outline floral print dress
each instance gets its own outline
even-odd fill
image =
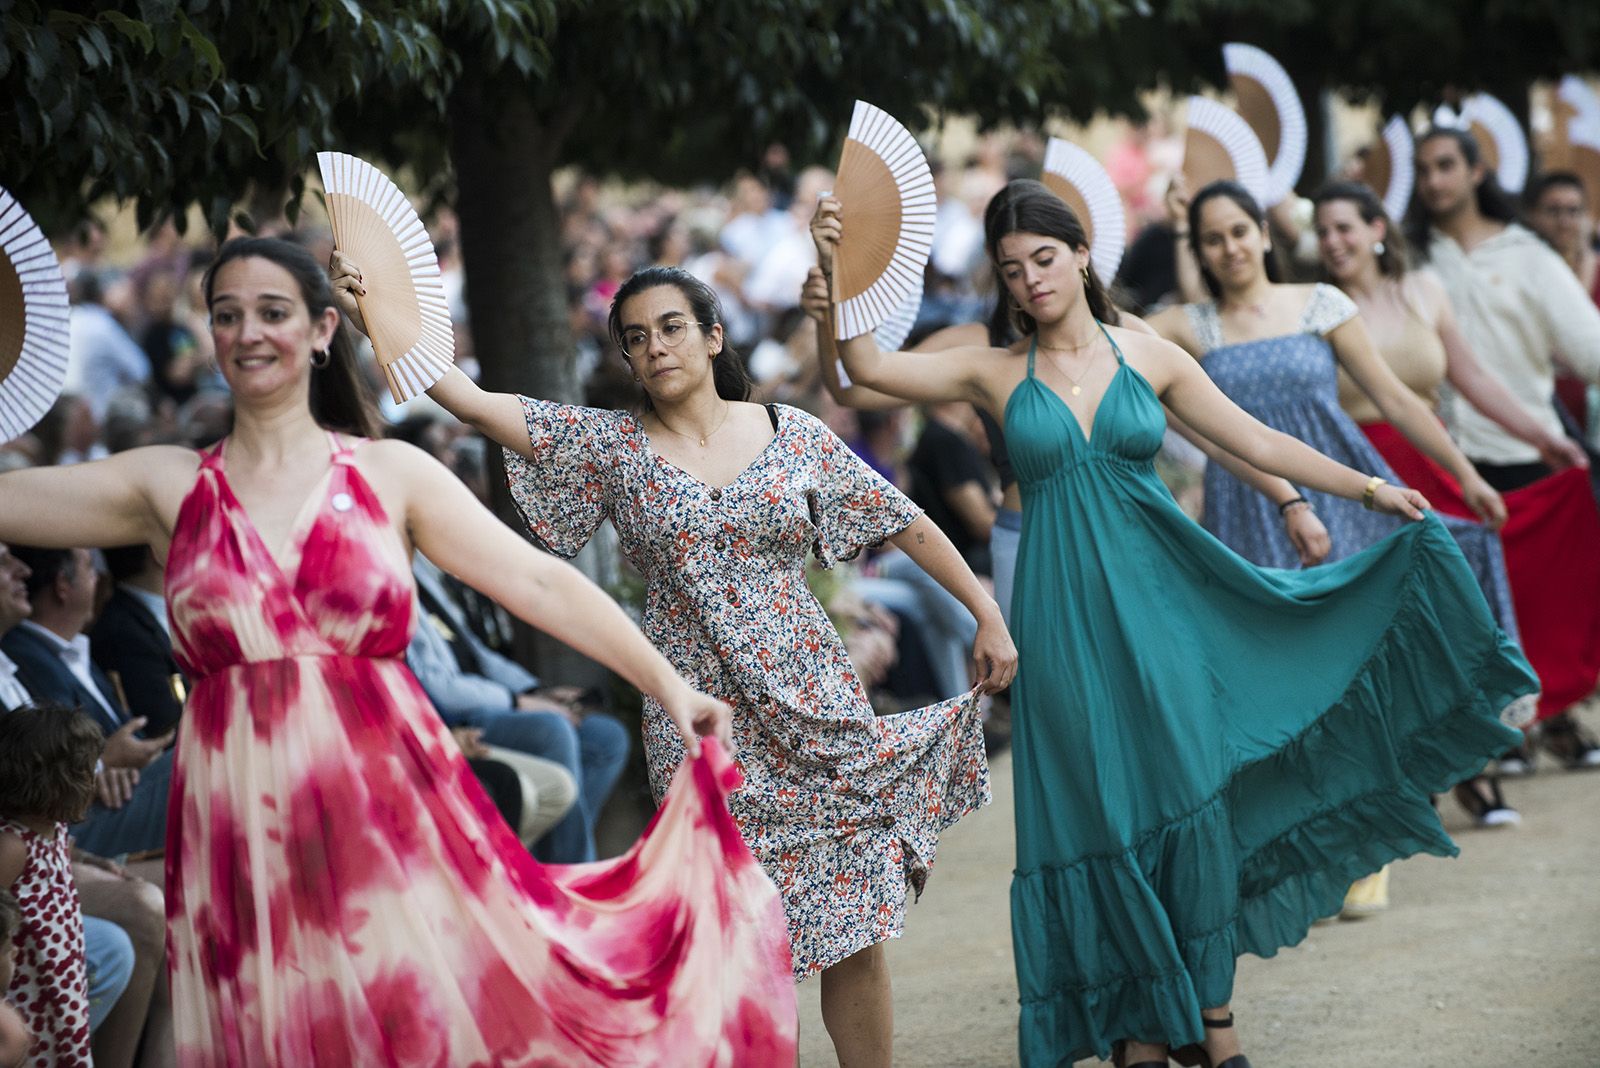
[[[558,556],[575,555],[607,517],[616,526],[623,551],[648,582],[643,631],[693,685],[733,705],[736,754],[746,780],[728,801],[745,839],[783,894],[797,980],[805,978],[903,930],[908,886],[920,894],[942,829],[989,800],[988,773],[975,694],[904,713],[876,717],[838,634],[804,580],[808,552],[828,567],[906,528],[920,510],[856,456],[816,418],[789,406],[772,405],[776,436],[729,486],[709,487],[655,454],[639,421],[627,414],[522,398],[530,437],[528,456],[505,451],[510,490],[535,538]],[[684,751],[660,705],[646,699],[644,741],[652,788],[659,801]]]

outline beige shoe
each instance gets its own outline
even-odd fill
[[[1381,870],[1354,883],[1347,892],[1340,916],[1344,920],[1360,919],[1385,910],[1389,907],[1388,880],[1390,867],[1386,866]]]

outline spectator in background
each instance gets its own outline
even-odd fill
[[[190,399],[198,390],[206,360],[193,331],[179,311],[185,277],[180,269],[165,263],[157,263],[135,279],[136,294],[146,322],[138,340],[150,364],[152,393],[176,406]]]
[[[151,361],[124,327],[103,304],[103,291],[98,277],[90,271],[80,271],[70,284],[69,355],[66,389],[81,394],[97,418],[101,417],[112,395],[126,385],[144,387],[151,379]]]
[[[1600,260],[1594,249],[1595,217],[1583,181],[1573,172],[1555,171],[1539,175],[1530,183],[1525,193],[1529,224],[1566,262],[1592,300],[1600,306]],[[1594,391],[1586,380],[1561,367],[1556,377],[1556,396],[1582,436],[1589,433]]]
[[[103,554],[115,587],[88,634],[94,662],[133,710],[146,719],[146,733],[161,736],[176,728],[189,685],[175,657],[163,593],[163,571],[148,546],[139,545],[105,550]]]
[[[16,898],[7,890],[0,889],[0,1065],[21,1065],[33,1041],[33,1036],[22,1017],[5,997],[14,974],[17,951],[16,938],[21,928],[22,914]]]

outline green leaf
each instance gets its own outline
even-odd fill
[[[195,53],[198,59],[209,68],[209,81],[214,81],[222,76],[225,68],[218,47],[186,17],[182,17],[181,25],[183,38]]]

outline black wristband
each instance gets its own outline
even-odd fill
[[[1279,503],[1277,507],[1281,518],[1285,515],[1288,508],[1297,504],[1305,504],[1309,509],[1311,506],[1311,502],[1303,496],[1296,496],[1286,501]]]

